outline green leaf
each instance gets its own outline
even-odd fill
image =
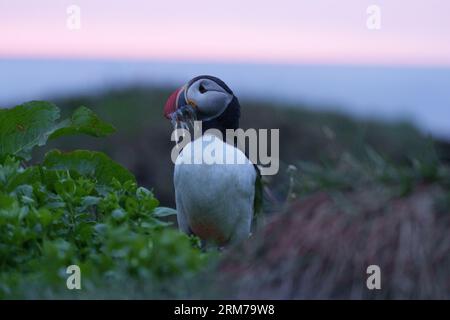
[[[127,216],[127,214],[123,209],[119,208],[112,211],[111,215],[115,220],[119,221],[123,219]]]
[[[167,216],[176,215],[177,213],[178,212],[174,209],[167,207],[156,207],[154,211],[154,215],[158,217],[163,217]]]
[[[84,176],[93,177],[100,183],[109,184],[114,178],[123,183],[127,181],[135,181],[133,174],[119,164],[115,162],[103,153],[99,152],[80,150],[64,153],[58,150],[54,150],[46,154],[43,164],[47,169],[58,170],[73,170]]]
[[[19,186],[23,185],[36,183],[41,181],[41,177],[40,175],[39,168],[37,167],[29,167],[23,171],[18,173],[11,178],[5,187],[6,192],[11,192]]]
[[[41,101],[33,101],[15,107],[11,109],[0,109],[0,155],[11,154],[20,156],[28,160],[30,157],[30,152],[34,146],[41,146],[45,144],[55,125],[55,121],[60,118],[59,109],[54,105],[50,103]]]
[[[15,107],[10,109],[0,109],[0,159],[4,158],[5,155],[10,154],[29,160],[31,150],[36,146],[41,146],[45,144],[50,137],[52,139],[67,135],[85,134],[97,137],[107,136],[115,131],[114,127],[98,118],[98,116],[89,109],[85,107],[81,107],[76,110],[70,119],[57,123],[60,116],[59,108],[49,102],[41,101],[32,101]]]
[[[99,203],[101,198],[93,196],[87,196],[82,199],[81,209],[82,207],[84,211],[87,207],[88,207],[96,205]]]
[[[8,209],[14,205],[15,203],[15,198],[7,195],[1,194],[0,195],[0,208],[4,209]]]
[[[63,121],[55,131],[50,135],[50,139],[54,139],[63,136],[69,135],[73,135],[81,133],[97,137],[102,137],[107,136],[115,132],[115,128],[111,125],[103,121],[92,111],[86,107],[82,106],[75,111],[70,119]]]

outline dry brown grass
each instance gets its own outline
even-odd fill
[[[390,197],[382,189],[361,191],[344,194],[317,194],[291,204],[286,212],[278,215],[262,230],[244,245],[228,253],[220,267],[227,284],[232,283],[230,294],[233,298],[284,299],[406,299],[450,298],[450,212],[439,212],[435,206],[435,200],[443,191],[439,186],[419,186],[408,197],[398,198]],[[373,263],[381,268],[381,290],[368,290],[366,286],[366,268]]]

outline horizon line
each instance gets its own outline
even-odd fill
[[[392,68],[442,69],[450,69],[450,61],[440,62],[406,61],[399,62],[397,61],[375,61],[368,59],[362,59],[359,61],[347,61],[339,59],[332,60],[322,59],[258,59],[238,58],[234,57],[230,58],[196,57],[178,58],[172,57],[150,56],[100,55],[63,55],[41,54],[36,55],[22,54],[4,54],[0,52],[0,60],[57,61],[98,61],[111,62],[134,62],[143,63],[147,62],[160,63],[168,63],[190,64],[209,65],[213,64],[222,65],[244,65],[267,66],[300,66],[349,67],[369,67]]]

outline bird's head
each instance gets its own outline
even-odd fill
[[[177,121],[195,120],[202,121],[203,132],[211,128],[218,129],[224,133],[226,129],[236,129],[239,127],[240,107],[238,100],[234,95],[230,88],[221,80],[212,76],[202,75],[192,79],[186,84],[171,94],[166,103],[164,109],[164,116],[169,119]]]

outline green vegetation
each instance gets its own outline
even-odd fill
[[[448,142],[435,140],[425,136],[412,124],[405,122],[390,122],[374,119],[355,119],[339,112],[323,110],[315,106],[301,105],[287,105],[282,100],[278,102],[246,100],[241,99],[241,127],[246,128],[280,128],[280,157],[281,169],[278,175],[271,178],[270,187],[280,201],[285,200],[288,189],[286,170],[289,165],[301,162],[311,163],[331,170],[340,162],[344,154],[350,154],[357,161],[363,163],[368,162],[367,151],[368,146],[377,154],[397,166],[410,166],[412,159],[419,159],[432,150],[431,145],[435,144],[438,159],[450,159],[450,146]],[[102,92],[95,95],[73,96],[56,100],[66,113],[73,111],[80,105],[88,105],[104,119],[114,124],[118,130],[118,134],[102,139],[85,139],[65,137],[51,143],[50,147],[71,151],[73,145],[88,149],[103,151],[134,173],[140,185],[155,188],[154,193],[164,206],[174,207],[174,193],[172,181],[173,169],[170,154],[173,145],[170,140],[171,124],[162,116],[162,109],[167,98],[173,90],[161,89],[150,87],[132,87]]]
[[[57,100],[66,119],[61,121],[58,107],[44,102],[33,102],[0,112],[0,298],[337,298],[449,298],[450,240],[448,234],[450,223],[450,146],[448,142],[427,137],[409,123],[352,118],[337,112],[314,110],[310,107],[273,105],[266,101],[242,101],[242,128],[280,128],[280,173],[267,181],[272,197],[263,208],[263,218],[252,238],[241,246],[227,250],[217,257],[215,252],[201,252],[197,239],[181,234],[172,226],[174,201],[173,197],[170,125],[162,116],[162,107],[171,90],[141,87]],[[380,265],[383,271],[383,290],[377,293],[367,292],[365,266],[372,263]],[[67,290],[66,285],[66,266],[78,264],[82,270],[82,290]],[[104,138],[87,139],[79,134]],[[85,108],[79,105],[93,105],[93,111]],[[119,130],[112,136],[114,130],[109,121]]]
[[[293,193],[304,196],[319,192],[349,192],[364,188],[380,187],[390,191],[393,196],[399,197],[408,196],[418,185],[436,184],[446,187],[450,187],[450,169],[440,161],[433,145],[433,141],[429,140],[429,146],[420,158],[414,158],[403,164],[399,164],[382,156],[371,148],[367,147],[366,151],[358,157],[349,153],[344,153],[336,163],[326,163],[320,164],[309,162],[300,162],[297,169],[293,174],[295,181],[291,189]]]
[[[101,120],[91,111],[84,107],[78,108],[68,120],[59,121],[59,108],[47,102],[33,102],[0,111],[0,298],[78,297],[106,297],[109,288],[135,284],[135,290],[147,290],[146,296],[162,296],[161,290],[171,295],[182,294],[179,287],[171,292],[168,282],[186,281],[205,266],[209,255],[199,250],[198,241],[170,228],[165,216],[173,214],[173,210],[161,207],[151,191],[137,185],[133,174],[101,152],[79,150],[66,153],[55,150],[48,152],[43,161],[34,165],[26,165],[34,146],[42,146],[50,139],[81,133],[97,137],[105,136],[114,132],[114,128]],[[66,268],[74,264],[79,265],[82,271],[83,291],[69,291],[66,286]]]

